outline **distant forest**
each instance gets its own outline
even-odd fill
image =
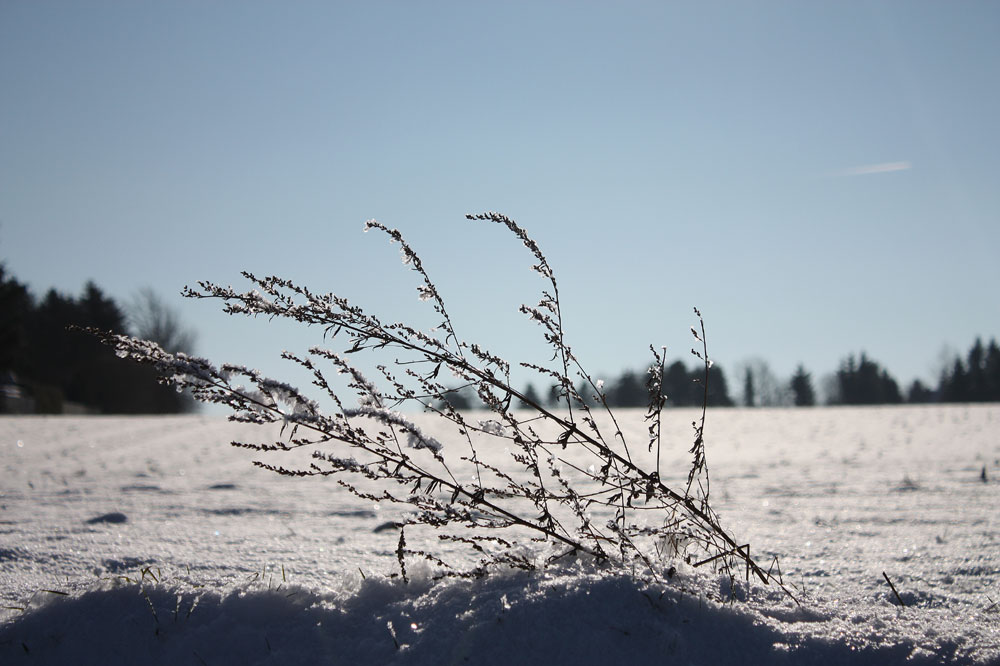
[[[1000,348],[993,338],[986,347],[978,337],[964,358],[956,355],[953,362],[941,375],[936,387],[928,387],[917,379],[903,393],[898,383],[881,365],[862,352],[859,356],[851,355],[842,360],[836,373],[824,382],[825,405],[861,405],[990,402],[1000,402]],[[751,407],[786,406],[806,407],[821,404],[812,376],[800,363],[792,377],[783,381],[776,379],[765,361],[756,359],[743,363],[738,373],[740,393],[738,402],[730,395],[730,385],[722,368],[716,363],[709,370],[707,404],[711,406],[732,406],[738,404]],[[699,362],[691,369],[678,360],[665,368],[663,386],[669,405],[680,407],[702,405],[704,398],[704,366]],[[628,370],[600,389],[610,407],[643,407],[649,404],[645,371]],[[555,385],[541,395],[532,383],[523,388],[525,397],[537,403],[553,406],[566,399]],[[450,402],[457,407],[474,407],[478,399],[470,393],[458,392]],[[575,389],[587,401],[599,402],[595,388],[582,384]]]
[[[119,360],[113,350],[91,335],[68,327],[93,327],[117,333],[133,334],[158,342],[169,351],[191,351],[194,336],[181,328],[175,314],[150,291],[141,291],[127,312],[92,282],[86,284],[80,296],[75,298],[51,290],[37,303],[26,286],[15,279],[0,264],[0,412],[137,414],[191,412],[195,404],[191,398],[159,383],[153,368]]]
[[[158,383],[153,369],[122,361],[94,337],[68,327],[93,327],[118,333],[128,333],[157,342],[168,351],[192,353],[194,335],[181,326],[175,313],[150,291],[143,291],[124,309],[93,283],[87,283],[79,297],[67,296],[51,290],[36,303],[26,286],[8,274],[0,263],[0,412],[140,414],[193,412],[195,404],[190,397]],[[919,403],[1000,402],[1000,350],[994,338],[986,346],[977,338],[965,356],[957,355],[941,375],[936,386],[926,386],[917,379],[904,391],[886,369],[863,353],[843,358],[835,374],[825,378],[819,391],[810,372],[800,365],[791,378],[779,380],[762,359],[752,359],[736,366],[734,388],[720,365],[713,365],[708,375],[708,406],[811,406],[822,403],[832,405],[863,405]],[[599,387],[582,384],[575,389],[584,400],[597,402],[599,391],[610,407],[642,407],[648,405],[647,371],[628,370]],[[699,362],[690,367],[678,359],[664,367],[663,389],[672,407],[699,406],[703,403],[704,366]],[[535,403],[553,405],[564,399],[557,387],[537,388],[529,383],[522,392]],[[472,391],[458,389],[447,398],[457,408],[475,408],[479,401]]]

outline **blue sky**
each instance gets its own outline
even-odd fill
[[[439,284],[461,333],[513,359],[543,356],[539,331],[515,312],[542,287],[523,248],[497,226],[467,222],[464,213],[500,210],[530,230],[560,278],[570,343],[589,369],[604,377],[645,362],[649,343],[686,355],[695,305],[706,316],[711,354],[728,370],[750,357],[764,357],[780,377],[802,362],[817,378],[834,370],[845,355],[864,350],[906,385],[915,377],[934,382],[942,348],[965,351],[976,336],[1000,335],[1000,186],[999,4],[898,2],[840,3],[507,2],[503,3],[5,2],[0,8],[0,260],[39,297],[50,287],[75,295],[90,278],[123,303],[145,285],[168,297],[198,334],[200,354],[280,372],[280,349],[301,350],[316,341],[315,333],[225,317],[214,304],[176,297],[182,286],[204,279],[241,286],[238,270],[286,276],[321,291],[334,291],[389,318],[435,323],[393,247],[360,229],[369,217],[403,230]]]

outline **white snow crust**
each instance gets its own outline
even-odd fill
[[[773,586],[730,584],[727,577],[676,561],[676,574],[656,581],[615,574],[583,560],[538,573],[498,571],[482,579],[436,579],[426,563],[408,562],[409,585],[397,577],[395,510],[366,504],[325,478],[286,478],[252,466],[253,452],[227,446],[231,440],[267,441],[279,434],[211,417],[0,417],[0,664],[297,664],[543,664],[677,663],[708,664],[1000,664],[1000,405],[913,407],[711,410],[705,434],[714,506],[731,532],[751,546],[765,567],[775,555],[801,606]],[[665,412],[664,435],[672,450],[662,467],[665,481],[682,488],[695,411],[676,409]],[[457,548],[406,531],[408,546],[462,558]],[[454,434],[422,416],[415,422],[448,453]],[[644,442],[642,411],[625,412],[622,420],[627,438]],[[882,573],[891,578],[905,606],[901,606]]]

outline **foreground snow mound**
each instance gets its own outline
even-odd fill
[[[147,585],[107,583],[77,596],[53,596],[0,628],[0,664],[273,664],[316,663],[339,664],[570,664],[581,666],[615,663],[770,664],[870,664],[977,663],[974,657],[957,653],[954,646],[922,645],[865,627],[861,632],[802,632],[800,627],[833,619],[821,611],[798,606],[775,590],[755,590],[749,602],[720,603],[711,599],[727,587],[716,579],[688,572],[659,583],[642,582],[627,576],[578,571],[546,574],[515,572],[492,575],[484,579],[432,581],[425,571],[405,584],[396,577],[341,577],[338,590],[322,593],[295,586],[200,589],[187,582]]]

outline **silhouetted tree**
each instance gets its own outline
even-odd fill
[[[914,404],[922,404],[934,402],[936,397],[934,392],[923,384],[920,380],[914,380],[909,389],[907,395],[907,402]]]
[[[969,393],[969,400],[978,402],[986,400],[987,390],[986,355],[981,339],[977,337],[973,345],[968,354],[967,360]]]
[[[795,406],[811,406],[815,405],[815,396],[810,373],[806,372],[804,366],[799,364],[790,382],[790,389],[794,397],[794,402]]]
[[[35,310],[29,324],[29,337],[31,342],[24,359],[23,374],[30,378],[37,395],[37,410],[45,412],[62,412],[64,400],[85,405],[101,411],[114,411],[108,403],[108,393],[115,389],[108,384],[118,381],[119,377],[104,377],[102,371],[110,368],[115,358],[111,350],[94,338],[82,332],[69,330],[70,326],[94,326],[117,333],[126,333],[123,315],[93,283],[88,283],[79,302],[50,289]]]
[[[858,360],[851,354],[842,364],[837,374],[838,403],[850,405],[895,404],[902,402],[902,397],[896,382],[878,363],[869,359],[863,351]]]
[[[984,348],[981,338],[977,338],[967,354],[965,363],[957,354],[950,367],[942,371],[938,392],[943,402],[971,402],[1000,401],[1000,352],[995,339],[991,339],[989,345]]]
[[[664,372],[663,381],[663,392],[667,396],[668,404],[679,407],[694,405],[692,397],[694,393],[690,376],[686,367],[683,362],[678,360],[667,367]]]
[[[452,390],[442,396],[441,407],[446,403],[456,410],[468,410],[476,408],[480,403],[479,399],[474,394],[468,387],[462,387],[464,388]]]
[[[524,397],[537,405],[542,405],[543,403],[532,384],[528,383],[523,391]],[[521,406],[525,407],[529,406],[523,401],[521,401]]]
[[[734,403],[728,393],[728,383],[722,368],[719,364],[713,364],[708,371],[709,384],[708,389],[708,406],[732,407]],[[698,388],[703,394],[697,396],[694,405],[700,405],[704,397],[703,390],[699,382],[703,380],[704,366],[698,366],[691,373],[693,377],[699,381]]]
[[[748,366],[744,368],[743,391],[743,402],[744,406],[751,407],[756,406],[756,399],[754,385],[753,369]]]
[[[986,380],[986,399],[991,402],[1000,402],[1000,350],[995,339],[992,338],[986,352],[985,368]]]
[[[8,277],[4,266],[0,263],[0,384],[4,385],[0,394],[0,412],[32,410],[31,398],[24,393],[21,373],[28,340],[27,325],[33,306],[31,297],[25,286],[12,277]]]
[[[4,266],[0,263],[0,372],[14,372],[25,352],[28,319],[33,308],[32,300],[26,286],[7,274]]]
[[[648,394],[643,381],[635,371],[627,370],[618,378],[607,393],[607,399],[610,406],[615,407],[636,407],[648,405]]]
[[[704,399],[704,365],[697,365],[690,371],[682,361],[678,360],[664,368],[662,390],[667,399],[667,405],[677,407],[700,406]],[[646,382],[648,368],[641,371],[626,370],[605,389],[606,400],[611,407],[647,407],[650,399]],[[726,378],[722,369],[717,363],[709,369],[708,406],[732,406],[733,402],[729,396]],[[589,402],[594,394],[593,387],[582,383],[577,392]]]
[[[941,384],[941,394],[943,402],[956,403],[969,402],[971,395],[969,375],[961,359],[956,357],[951,370],[942,377]]]
[[[705,376],[704,365],[696,364],[690,371],[682,361],[678,360],[665,368],[663,380],[663,390],[668,400],[667,404],[677,407],[701,406],[706,397],[703,383]],[[733,402],[728,393],[728,383],[720,365],[714,363],[708,371],[708,406],[732,406]],[[643,399],[648,403],[648,393]]]
[[[93,336],[75,328],[94,328],[120,334],[129,333],[125,315],[119,306],[93,282],[87,282],[78,300],[51,289],[36,306],[24,286],[0,270],[0,300],[3,304],[0,335],[4,336],[3,350],[0,355],[4,371],[15,373],[33,399],[35,412],[61,413],[70,402],[101,413],[169,413],[188,410],[195,404],[190,399],[159,383],[154,369],[125,362],[115,356],[114,351]]]

